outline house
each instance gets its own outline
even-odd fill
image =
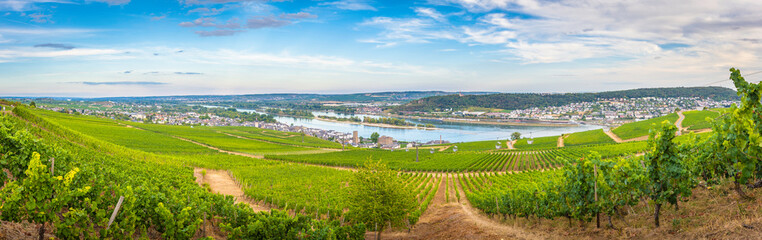
[[[394,139],[392,137],[386,136],[380,136],[378,139],[378,144],[381,145],[393,145],[394,143]]]

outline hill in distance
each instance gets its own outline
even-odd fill
[[[71,100],[99,101],[132,102],[156,102],[177,103],[200,102],[208,103],[221,102],[324,102],[328,101],[343,102],[406,102],[427,97],[436,96],[452,95],[454,94],[473,95],[494,94],[498,92],[456,92],[434,91],[402,91],[400,92],[383,92],[363,93],[341,94],[315,94],[293,93],[254,94],[238,95],[194,95],[172,96],[132,97],[81,98]]]
[[[656,97],[662,98],[673,97],[689,97],[710,98],[716,100],[732,100],[739,99],[735,91],[731,89],[722,87],[680,87],[678,88],[646,88],[627,90],[592,93],[505,93],[474,95],[458,95],[432,96],[412,101],[404,105],[395,108],[394,111],[433,111],[437,109],[444,109],[448,108],[459,109],[465,109],[470,107],[493,108],[510,110],[523,109],[536,107],[560,106],[572,103],[581,102],[590,102],[599,99]]]

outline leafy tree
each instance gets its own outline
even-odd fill
[[[371,134],[370,138],[373,143],[377,143],[378,141],[379,136],[380,138],[380,134],[376,132],[375,132]]]
[[[33,101],[31,101],[29,105],[30,107],[35,108],[36,108],[36,103]]]
[[[659,215],[662,204],[666,202],[677,206],[679,196],[686,197],[690,195],[693,184],[689,171],[683,164],[679,146],[674,141],[677,129],[676,126],[668,121],[663,121],[657,132],[655,129],[651,129],[648,141],[648,147],[649,151],[644,156],[645,162],[648,162],[647,171],[647,175],[650,185],[648,189],[651,198],[656,205],[654,215],[655,226],[659,227]]]
[[[521,133],[517,132],[515,132],[511,134],[511,140],[515,140],[513,141],[520,139],[521,137]]]
[[[415,209],[417,205],[412,189],[407,189],[404,182],[396,171],[390,169],[385,165],[379,162],[377,163],[368,163],[363,167],[359,169],[350,183],[348,202],[350,202],[349,209],[349,213],[358,223],[363,223],[371,229],[377,231],[376,239],[380,239],[380,234],[388,225],[397,226],[405,226],[410,215]]]
[[[730,176],[734,179],[735,189],[739,195],[745,198],[751,198],[743,192],[741,185],[746,184],[753,178],[762,178],[762,162],[760,158],[762,154],[762,114],[762,105],[760,101],[762,94],[762,83],[748,83],[741,75],[740,71],[732,67],[730,79],[733,81],[741,100],[740,106],[733,105],[729,110],[713,123],[713,133],[702,146],[704,151],[700,159],[701,165],[706,166],[700,169],[705,178]]]

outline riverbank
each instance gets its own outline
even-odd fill
[[[342,121],[331,119],[322,118],[318,116],[313,119],[328,122],[343,123],[361,125],[368,126],[385,128],[406,129],[412,129],[433,130],[439,130],[439,128],[410,126],[401,126],[388,124],[374,123],[357,122],[351,121]]]
[[[487,121],[481,121],[481,119],[473,119],[475,120],[467,119],[438,119],[444,122],[457,123],[477,124],[492,125],[496,125],[519,126],[523,126],[546,127],[570,127],[579,126],[579,124],[575,124],[567,123],[569,124],[559,123],[541,122],[537,123],[523,122],[509,122]]]

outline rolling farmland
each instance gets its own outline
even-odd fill
[[[502,214],[547,217],[543,210],[502,195],[507,192],[518,198],[533,198],[551,205],[551,199],[522,195],[560,184],[565,164],[571,159],[579,159],[595,153],[607,162],[622,158],[640,159],[639,155],[647,150],[647,144],[644,140],[616,144],[600,130],[595,130],[570,134],[565,139],[565,147],[556,147],[558,136],[534,138],[534,143],[530,145],[525,138],[518,141],[516,149],[495,149],[496,141],[486,141],[449,144],[445,146],[458,146],[459,152],[453,152],[451,147],[441,151],[421,148],[417,154],[415,150],[348,149],[342,152],[338,143],[326,141],[294,133],[286,133],[247,127],[205,127],[173,126],[124,122],[110,119],[72,115],[31,109],[15,111],[23,117],[17,124],[35,123],[27,126],[41,136],[66,142],[67,148],[96,151],[88,154],[96,156],[113,154],[113,158],[131,159],[112,166],[124,166],[134,160],[152,168],[144,172],[157,173],[156,169],[175,169],[181,177],[175,181],[188,182],[194,170],[198,179],[199,169],[219,170],[230,176],[236,187],[241,189],[243,201],[257,208],[276,209],[292,215],[327,220],[343,220],[349,204],[345,196],[355,169],[371,162],[381,162],[393,169],[404,171],[400,174],[407,192],[414,193],[417,205],[409,221],[414,225],[419,219],[432,217],[426,214],[434,204],[439,211],[443,204],[466,201],[481,212],[494,217]],[[696,119],[707,114],[686,113],[686,122],[692,126],[705,124]],[[642,132],[644,125],[653,120],[622,125],[619,129],[632,129]],[[675,138],[679,142],[693,141],[688,134]],[[180,199],[165,203],[182,206]],[[202,212],[197,212],[189,218],[201,218]],[[207,214],[224,215],[218,212],[207,212]],[[179,196],[186,196],[175,192],[169,193]],[[703,139],[707,133],[697,135]],[[167,178],[158,173],[155,177]]]

